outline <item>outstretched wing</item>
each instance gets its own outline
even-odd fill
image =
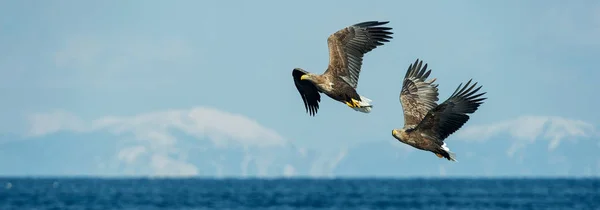
[[[368,21],[349,26],[340,30],[329,36],[327,40],[329,51],[329,64],[328,68],[324,73],[341,78],[351,85],[351,86],[356,89],[364,55],[379,46],[392,39],[390,30],[393,28],[385,27],[376,27],[388,23],[389,21],[380,22],[378,21]]]
[[[477,83],[475,83],[470,86],[471,80],[469,80],[461,90],[462,82],[457,88],[451,96],[447,100],[430,111],[415,129],[424,134],[437,138],[437,140],[442,141],[459,129],[469,120],[468,114],[474,113],[486,98],[480,98],[487,92],[481,93],[477,93],[481,86],[473,90]]]
[[[292,72],[293,79],[296,87],[301,96],[305,106],[306,111],[309,115],[313,116],[317,113],[319,106],[320,99],[320,95],[315,85],[308,81],[304,80],[304,81],[300,79],[302,75],[309,73],[303,70],[298,69],[294,69]]]
[[[435,78],[428,81],[425,81],[432,71],[427,69],[427,64],[423,65],[423,62],[417,59],[414,64],[411,64],[408,68],[404,78],[402,88],[399,97],[400,102],[402,106],[404,117],[404,126],[408,128],[412,128],[421,122],[424,118],[429,110],[431,110],[437,106],[438,96],[438,85],[432,83],[436,80]]]

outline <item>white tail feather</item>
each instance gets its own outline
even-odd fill
[[[441,146],[443,150],[447,152],[449,155],[451,160],[457,162],[455,153],[451,152],[450,150],[447,146],[445,142],[444,142],[442,146]]]
[[[363,96],[359,95],[359,96],[361,100],[361,105],[364,104],[366,105],[364,106],[370,106],[370,102],[372,102],[372,100]]]
[[[455,153],[448,151],[447,151],[449,155],[451,160],[457,162],[459,162],[456,160],[456,156]]]
[[[355,109],[353,110],[361,112],[366,113],[370,113],[372,109],[372,105],[369,103],[373,100],[371,100],[363,96],[360,96],[359,94],[361,101],[359,104],[361,107],[356,107],[351,109]]]

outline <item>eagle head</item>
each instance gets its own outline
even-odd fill
[[[392,132],[392,136],[398,140],[402,142],[405,142],[406,138],[407,137],[405,132],[404,129],[393,129]]]
[[[303,74],[300,78],[300,80],[301,80],[309,81],[315,83],[317,78],[315,77],[317,76],[311,73],[305,73],[307,74]]]
[[[303,80],[311,80],[311,75],[307,74],[303,74],[305,75],[302,75],[300,79]]]

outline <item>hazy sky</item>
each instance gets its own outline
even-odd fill
[[[600,58],[600,2],[590,0],[565,2],[556,0],[520,1],[377,1],[369,2],[353,0],[335,1],[145,1],[2,0],[0,7],[0,132],[26,142],[28,137],[46,135],[57,131],[80,132],[114,132],[143,129],[137,127],[151,120],[159,129],[150,128],[139,137],[162,142],[172,141],[162,125],[217,139],[226,137],[236,143],[258,145],[288,141],[297,146],[321,150],[331,150],[364,142],[394,142],[391,130],[404,124],[398,97],[402,79],[409,64],[419,58],[428,63],[440,88],[440,102],[446,99],[459,84],[472,78],[482,85],[488,99],[473,116],[462,131],[446,140],[459,159],[465,154],[471,141],[485,141],[494,135],[505,134],[512,136],[513,148],[505,148],[507,156],[532,140],[548,141],[548,150],[560,146],[559,141],[571,138],[598,141],[597,126],[600,122],[599,101],[597,96]],[[322,74],[328,63],[327,36],[346,26],[368,20],[389,21],[394,33],[392,41],[365,56],[358,88],[359,93],[373,100],[374,108],[370,114],[357,113],[341,103],[324,98],[316,118],[308,116],[292,80],[291,71],[296,67]],[[190,129],[179,115],[200,120],[204,123]],[[545,122],[553,125],[549,130],[541,130]],[[108,125],[118,125],[119,129],[107,129]],[[598,153],[591,153],[592,158],[600,159]],[[435,158],[431,153],[421,157]]]

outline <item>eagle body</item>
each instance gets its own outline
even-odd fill
[[[483,102],[487,98],[481,98],[485,93],[478,93],[482,86],[475,88],[477,83],[471,84],[472,80],[469,80],[463,87],[461,83],[450,97],[441,104],[437,104],[438,98],[438,85],[433,83],[437,79],[426,80],[432,70],[427,70],[427,64],[423,65],[423,63],[417,59],[414,64],[410,65],[405,75],[399,99],[402,106],[404,117],[404,127],[401,129],[392,129],[392,136],[401,142],[409,145],[420,150],[429,151],[441,158],[445,158],[452,161],[456,161],[455,154],[451,152],[444,141],[447,137],[455,132],[463,126],[470,118],[468,114],[473,114]]]
[[[312,75],[309,77],[305,77],[308,81],[312,83],[316,86],[318,91],[337,101],[344,103],[349,102],[347,103],[352,103],[352,99],[359,101],[361,101],[360,95],[358,93],[354,88],[341,79],[334,77],[330,75]]]
[[[396,138],[401,142],[411,146],[414,148],[425,151],[431,151],[439,157],[443,157],[449,160],[455,160],[454,154],[451,153],[447,148],[444,142],[440,141],[433,137],[427,135],[423,133],[417,132],[407,131],[403,129],[393,130],[393,136],[402,136]]]
[[[358,94],[356,90],[361,69],[363,58],[365,54],[382,45],[392,39],[390,30],[393,28],[379,26],[389,23],[386,21],[382,22],[376,21],[368,21],[349,26],[339,30],[329,36],[327,40],[329,52],[329,63],[328,67],[323,74],[319,75],[311,73],[300,68],[293,68],[292,73],[293,81],[304,103],[306,111],[310,116],[315,116],[318,111],[322,93],[332,99],[340,102],[357,111],[365,113],[370,113],[372,107],[371,100]]]

